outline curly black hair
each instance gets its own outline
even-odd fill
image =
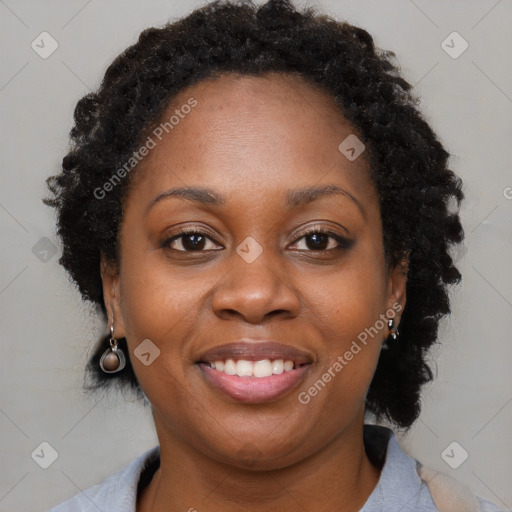
[[[366,408],[378,419],[387,419],[399,428],[409,428],[420,414],[420,389],[434,377],[426,359],[428,350],[437,340],[439,320],[451,311],[447,285],[460,281],[461,276],[449,253],[450,246],[463,240],[463,232],[458,213],[463,194],[461,181],[447,166],[449,155],[421,114],[409,83],[400,76],[394,53],[376,48],[372,36],[364,30],[316,12],[313,7],[298,11],[289,0],[270,0],[259,7],[250,0],[217,0],[197,9],[184,18],[142,31],[137,42],[118,55],[106,71],[100,87],[78,101],[74,114],[75,124],[70,132],[71,148],[63,159],[61,173],[46,179],[51,195],[42,200],[57,211],[57,233],[62,242],[62,255],[59,262],[70,275],[84,299],[97,305],[98,312],[106,317],[100,270],[100,254],[117,263],[119,255],[118,235],[126,193],[137,166],[100,200],[95,193],[130,157],[141,144],[149,130],[158,124],[168,103],[178,92],[204,79],[228,72],[256,76],[271,72],[297,74],[312,85],[322,88],[335,98],[342,114],[353,126],[364,142],[371,175],[379,196],[385,254],[388,265],[396,265],[408,255],[407,303],[401,319],[399,342],[382,352],[366,398]],[[92,385],[83,387],[88,390],[98,390],[117,383],[121,389],[136,391],[138,397],[145,397],[128,358],[126,369],[119,373],[107,374],[98,369],[99,358],[107,347],[108,336],[101,336],[88,362],[85,374],[92,376]],[[124,337],[118,345],[127,350]]]

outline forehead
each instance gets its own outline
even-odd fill
[[[134,171],[133,180],[137,194],[149,197],[161,193],[163,189],[178,186],[209,185],[228,197],[235,192],[251,191],[253,199],[263,200],[273,191],[289,189],[291,185],[310,185],[335,182],[362,191],[372,187],[368,174],[369,165],[363,156],[351,162],[339,151],[339,144],[356,131],[344,118],[332,95],[297,75],[269,73],[261,76],[226,74],[204,80],[182,91],[171,100],[160,118],[161,124],[149,133],[156,145]]]

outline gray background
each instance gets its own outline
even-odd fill
[[[56,172],[67,149],[74,107],[79,98],[98,87],[104,70],[117,54],[134,42],[142,29],[186,14],[203,2],[94,0],[27,1],[0,0],[1,61],[0,66],[1,155],[0,222],[2,246],[0,272],[1,344],[0,449],[0,511],[42,511],[99,482],[157,443],[149,408],[119,396],[87,397],[82,390],[83,371],[91,345],[106,328],[73,288],[57,261],[60,254],[54,232],[54,212],[40,202],[46,191],[43,179]],[[463,481],[479,494],[507,508],[512,507],[512,379],[510,369],[512,361],[512,284],[510,265],[512,250],[512,175],[511,171],[512,101],[512,69],[510,65],[512,5],[511,0],[433,1],[418,0],[368,1],[323,1],[307,3],[371,31],[379,46],[395,51],[405,77],[416,86],[424,113],[452,155],[452,167],[464,179],[467,198],[462,213],[467,237],[463,248],[456,253],[464,283],[453,292],[453,316],[442,323],[441,344],[431,353],[437,369],[436,382],[425,389],[422,416],[401,443],[409,453],[428,465]],[[30,46],[43,30],[49,32],[60,46],[51,56],[44,60]],[[469,48],[456,59],[448,55],[440,44],[455,30],[469,43]],[[45,470],[39,466],[31,455],[45,441],[55,449],[59,457]],[[454,51],[460,50],[462,41],[447,39]],[[463,449],[470,455],[462,464]]]

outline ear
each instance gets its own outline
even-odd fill
[[[119,288],[119,269],[117,265],[111,262],[102,254],[101,256],[100,269],[102,281],[105,306],[107,311],[109,329],[113,322],[114,327],[114,337],[119,338],[125,337],[125,328],[121,305],[121,300]]]
[[[406,256],[390,270],[388,281],[388,287],[387,310],[395,311],[397,324],[400,324],[400,319],[406,304],[406,289],[409,260],[408,256]]]

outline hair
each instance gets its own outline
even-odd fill
[[[251,1],[230,1],[218,0],[197,9],[184,18],[142,30],[136,43],[126,49],[110,64],[98,89],[79,100],[74,111],[74,125],[70,131],[71,147],[63,159],[60,173],[46,179],[51,195],[42,201],[57,210],[57,233],[62,243],[62,255],[59,260],[76,285],[84,300],[94,303],[107,320],[99,265],[101,253],[111,262],[119,262],[118,236],[127,190],[137,166],[100,200],[95,193],[130,157],[141,144],[147,131],[158,123],[167,105],[177,93],[202,80],[225,72],[256,76],[271,72],[297,74],[312,85],[320,87],[334,97],[344,118],[350,122],[366,146],[364,157],[369,161],[371,178],[378,192],[382,222],[384,251],[388,266],[398,265],[407,255],[407,302],[401,318],[399,340],[382,352],[366,397],[366,411],[401,428],[409,428],[420,413],[420,392],[423,385],[432,380],[433,374],[426,360],[428,350],[437,340],[439,320],[451,311],[447,285],[460,281],[461,276],[449,253],[450,246],[463,240],[463,232],[458,213],[463,194],[461,180],[446,166],[449,155],[417,108],[418,100],[411,93],[412,86],[400,76],[394,53],[376,48],[371,35],[363,29],[316,12],[312,6],[299,12],[289,0],[271,0],[258,7]],[[103,373],[97,364],[106,347],[109,336],[101,336],[85,368],[93,382],[84,389],[97,391],[116,385],[119,389],[136,391],[138,397],[145,397],[128,358],[124,370],[114,374]],[[119,347],[127,350],[125,338],[119,340]]]

